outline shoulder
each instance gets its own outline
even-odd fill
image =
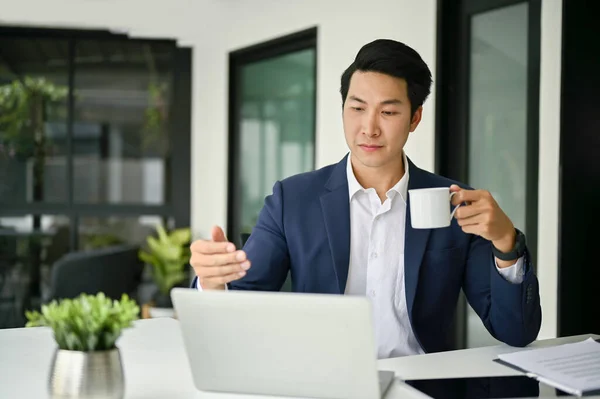
[[[294,175],[280,181],[284,189],[307,188],[317,186],[324,186],[331,176],[334,169],[338,164],[332,164],[315,170]]]
[[[340,173],[339,164],[333,164],[315,170],[294,175],[278,181],[274,184],[272,194],[265,197],[265,206],[270,209],[286,209],[286,214],[303,212],[319,204],[319,199],[327,190],[326,186],[334,173],[337,175]]]
[[[464,183],[459,181],[455,180],[439,175],[430,172],[426,172],[431,180],[432,181],[436,183],[436,186],[446,186],[457,185],[462,188],[465,189],[471,189],[473,188]]]
[[[411,167],[410,171],[411,179],[414,177],[423,182],[426,182],[426,186],[431,187],[448,187],[452,185],[457,185],[464,189],[473,189],[470,186],[462,182],[439,175],[419,168],[411,163]]]

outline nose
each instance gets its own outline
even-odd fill
[[[362,129],[362,133],[368,137],[376,137],[380,135],[380,129],[378,123],[378,113],[371,111],[363,113]]]

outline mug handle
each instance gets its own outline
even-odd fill
[[[462,204],[463,203],[459,204],[453,209],[453,210],[450,215],[450,222],[454,216],[454,215],[456,211]],[[457,192],[455,191],[450,194],[450,202],[452,198]]]

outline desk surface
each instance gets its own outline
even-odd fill
[[[523,374],[493,361],[500,354],[556,345],[579,342],[591,337],[595,339],[600,338],[600,336],[589,334],[576,336],[536,341],[525,348],[516,348],[504,344],[493,346],[421,355],[390,359],[383,359],[378,362],[378,367],[383,370],[390,370],[395,372],[397,376],[405,380],[411,380],[445,378],[485,377],[517,376]]]
[[[256,396],[230,394],[202,393],[195,389],[184,348],[178,321],[166,318],[137,321],[135,327],[125,331],[118,344],[121,350],[125,370],[126,388],[126,398],[180,398],[239,399],[260,398]],[[46,387],[51,358],[55,348],[51,332],[46,328],[0,330],[0,397],[40,398],[47,397]],[[515,351],[519,349],[503,345],[490,347],[393,359],[379,360],[379,369],[395,371],[399,377],[406,379],[449,378],[468,376],[500,376],[519,375],[515,371],[492,362],[498,353]],[[385,399],[408,398],[422,398],[426,396],[397,380],[388,392]],[[588,335],[535,342],[531,347],[554,345],[586,339]]]

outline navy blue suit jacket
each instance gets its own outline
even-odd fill
[[[474,235],[465,234],[454,219],[450,227],[438,229],[412,229],[410,212],[407,211],[405,230],[405,286],[408,311],[413,330],[424,351],[433,352],[453,349],[451,326],[461,288],[488,330],[495,338],[512,346],[524,346],[536,339],[541,323],[541,312],[538,289],[538,282],[527,254],[525,258],[525,274],[523,284],[513,284],[505,280],[496,270],[490,242]],[[267,197],[255,227],[244,248],[252,265],[244,278],[229,284],[229,289],[272,291],[279,291],[290,271],[293,292],[343,294],[348,276],[350,252],[350,209],[345,157],[341,162],[318,170],[297,175],[276,183],[272,194]],[[452,184],[461,184],[418,168],[409,160],[409,189],[433,187],[448,187]]]

